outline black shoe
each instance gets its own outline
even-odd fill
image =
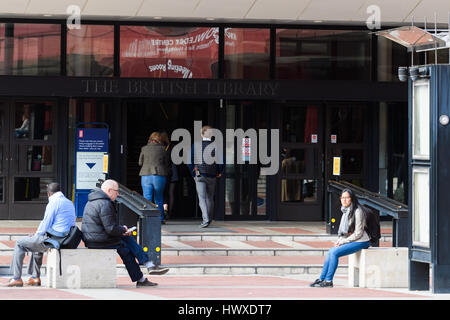
[[[140,287],[155,286],[158,284],[156,283],[150,282],[146,277],[145,281],[141,282],[138,281],[136,284],[136,287]]]
[[[317,279],[312,283],[311,282],[310,287],[320,287],[320,285],[323,281],[324,280]]]
[[[331,281],[322,281],[319,286],[323,288],[329,287],[330,288],[334,287],[333,286],[333,282]]]

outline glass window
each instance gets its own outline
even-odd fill
[[[53,172],[52,150],[52,146],[41,146],[33,145],[35,146],[25,145],[20,145],[19,158],[25,161],[25,170],[19,167],[19,171],[36,172]]]
[[[0,75],[60,75],[60,58],[61,50],[60,46],[61,36],[61,26],[57,24],[38,24],[0,23]]]
[[[81,25],[81,29],[68,29],[67,34],[67,76],[113,76],[114,68],[114,26],[110,25]]]
[[[429,159],[430,153],[430,119],[429,121],[430,104],[429,81],[427,80],[415,81],[413,89],[413,110],[412,133],[412,142],[413,158],[418,159]]]
[[[15,114],[15,135],[16,139],[27,140],[48,140],[52,139],[53,131],[52,112],[53,104],[49,102],[42,103],[16,103]]]
[[[178,78],[218,78],[218,62],[219,28],[215,27],[159,27],[137,26],[120,26],[120,55],[121,77]]]
[[[317,180],[288,178],[284,178],[286,179],[281,179],[281,202],[313,202],[317,201]]]
[[[341,174],[363,174],[364,155],[362,150],[353,150],[344,149],[342,150],[341,165],[342,167]]]
[[[305,174],[305,149],[293,149],[283,148],[281,152],[281,174],[285,175],[292,174]]]
[[[225,183],[225,215],[231,215],[234,213],[235,209],[235,186],[236,180],[234,176],[229,177],[231,178],[226,178]],[[234,172],[234,166],[232,165],[226,165],[226,170],[228,174],[231,174],[231,172]]]
[[[295,106],[289,106],[284,108],[283,109],[283,115],[282,140],[283,142],[302,143],[317,143],[319,134],[318,131],[318,106],[312,106],[303,107]]]
[[[371,57],[370,34],[366,31],[342,30],[276,29],[276,79],[294,79],[317,80],[327,79],[332,80],[371,80]]]
[[[331,113],[330,135],[335,135],[335,142],[333,139],[332,143],[364,143],[364,108],[360,107],[342,106],[337,107],[333,107],[330,109]]]
[[[34,177],[14,177],[14,201],[29,201],[44,202],[48,202],[47,191],[47,185],[50,183],[55,181],[55,177],[50,178]]]
[[[398,73],[398,68],[401,66],[408,66],[410,63],[408,57],[407,49],[401,45],[383,37],[377,37],[377,73],[378,81],[392,81],[399,82]]]
[[[413,216],[413,244],[429,247],[430,237],[429,231],[430,225],[430,200],[429,177],[429,168],[413,168],[413,208],[412,212]]]
[[[228,79],[269,79],[270,75],[270,29],[238,28],[225,28],[224,68],[224,77]]]
[[[265,175],[261,175],[261,173],[258,177],[257,184],[257,197],[256,201],[257,209],[257,215],[263,215],[261,216],[267,215],[267,195],[266,197],[267,191],[267,176]]]

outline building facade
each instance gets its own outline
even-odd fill
[[[378,37],[364,25],[345,23],[298,23],[229,21],[173,21],[120,18],[82,19],[75,29],[65,19],[52,17],[19,17],[1,19],[0,24],[0,142],[1,167],[0,180],[0,219],[40,219],[46,203],[45,186],[51,181],[59,181],[69,198],[75,195],[75,128],[82,123],[106,123],[109,128],[109,176],[137,192],[141,192],[138,161],[140,148],[145,144],[151,132],[165,130],[169,135],[177,128],[187,129],[194,137],[194,120],[211,125],[225,133],[226,129],[279,130],[279,149],[277,174],[265,175],[268,164],[235,163],[239,141],[231,148],[224,147],[225,159],[235,159],[234,164],[226,164],[224,174],[217,186],[215,219],[324,221],[325,217],[326,186],[329,179],[341,179],[407,203],[407,154],[408,146],[407,85],[397,80],[397,67],[408,65],[411,59],[424,60],[425,56],[412,56],[403,47]],[[185,165],[178,165],[178,180],[174,186],[175,203],[172,219],[200,218],[194,183]],[[341,175],[332,176],[333,157],[341,157]],[[448,59],[448,52],[441,51],[438,60]],[[253,137],[245,143],[258,143]]]

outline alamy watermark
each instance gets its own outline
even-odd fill
[[[75,5],[69,5],[66,10],[66,13],[69,15],[67,19],[67,28],[71,30],[76,29],[81,29],[81,9],[79,6]]]
[[[273,175],[277,173],[279,168],[279,129],[270,129],[270,142],[269,140],[269,134],[267,129],[257,129],[250,128],[245,131],[242,129],[226,129],[225,140],[225,148],[230,151],[230,157],[223,157],[224,138],[221,131],[217,129],[211,128],[208,134],[213,142],[202,151],[202,141],[203,139],[201,135],[202,121],[194,121],[194,140],[187,129],[179,128],[174,130],[171,136],[171,141],[181,141],[173,147],[171,154],[171,159],[174,164],[191,164],[191,150],[193,145],[195,155],[200,154],[205,164],[235,164],[234,154],[235,140],[237,144],[236,164],[259,164],[265,167],[261,174],[266,175]],[[194,157],[194,164],[201,163],[201,159]],[[270,144],[270,154],[268,153],[269,149],[269,142]]]
[[[377,5],[371,5],[367,7],[366,12],[366,13],[370,15],[367,19],[366,21],[366,25],[368,29],[372,30],[377,29],[381,29],[381,10],[379,6]]]

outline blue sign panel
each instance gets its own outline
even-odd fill
[[[107,164],[105,165],[105,155],[107,157],[108,152],[109,130],[108,128],[76,128],[75,165],[75,205],[77,216],[81,218],[89,194],[91,190],[95,188],[98,181],[98,179],[105,179],[105,167],[107,168]]]
[[[103,152],[108,153],[108,137],[109,133],[107,128],[77,128],[76,135],[76,152]]]

